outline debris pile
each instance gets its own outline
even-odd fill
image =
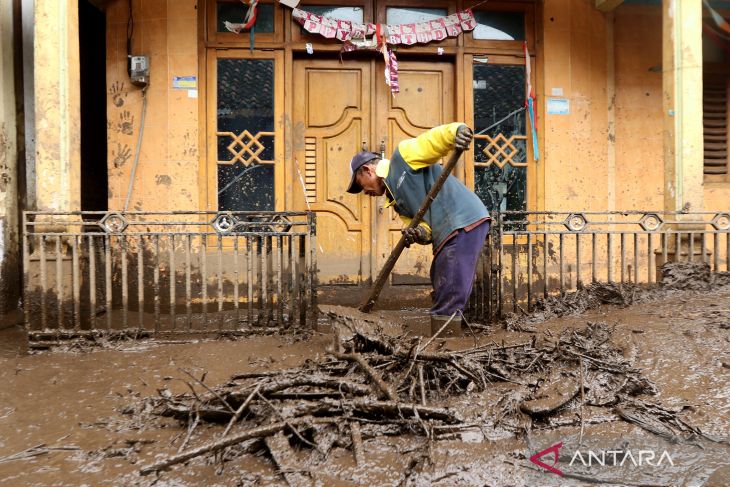
[[[650,415],[657,424],[678,422],[668,411],[647,409],[639,396],[656,392],[654,387],[611,341],[613,329],[604,323],[591,323],[582,331],[567,329],[558,336],[549,335],[510,345],[494,343],[457,351],[432,351],[433,339],[421,344],[421,338],[399,338],[353,329],[351,338],[336,341],[336,350],[320,361],[311,361],[298,368],[235,375],[226,383],[212,388],[190,375],[197,385],[189,384],[192,392],[174,395],[163,388],[157,397],[146,399],[147,410],[158,416],[177,418],[188,430],[178,453],[141,469],[140,473],[149,474],[209,453],[224,461],[246,452],[264,451],[290,484],[297,481],[287,476],[304,474],[326,460],[333,448],[350,448],[358,465],[368,462],[362,439],[388,435],[422,435],[432,440],[459,437],[459,433],[475,427],[474,418],[467,421],[453,405],[453,397],[488,391],[500,383],[510,391],[501,396],[490,424],[519,435],[533,428],[564,426],[566,414],[583,427],[583,407],[606,408],[606,420],[626,419],[643,427]],[[221,424],[222,432],[216,440],[185,450],[197,426],[204,422]],[[309,453],[305,467],[290,464],[299,456],[293,451]],[[128,412],[140,411],[140,407],[130,408]]]

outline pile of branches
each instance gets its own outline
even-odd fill
[[[188,427],[188,433],[179,453],[142,469],[141,474],[156,472],[205,454],[216,453],[224,460],[226,450],[233,446],[248,451],[264,450],[285,476],[301,471],[289,463],[295,456],[290,449],[309,450],[315,462],[324,462],[334,446],[352,449],[357,464],[366,462],[362,439],[387,435],[412,434],[425,436],[431,439],[450,438],[475,424],[467,424],[456,410],[444,406],[450,397],[489,389],[497,383],[509,383],[511,392],[503,395],[496,406],[494,424],[517,433],[548,424],[550,418],[569,409],[582,413],[583,405],[602,406],[614,411],[623,404],[621,417],[629,421],[639,416],[624,413],[639,404],[637,395],[655,393],[654,387],[622,354],[611,342],[612,328],[602,323],[591,323],[583,331],[566,330],[558,336],[549,335],[513,345],[493,344],[456,351],[431,351],[432,338],[423,344],[421,338],[395,338],[378,333],[354,330],[350,338],[337,341],[335,349],[322,361],[311,361],[298,368],[235,375],[225,384],[213,388],[190,376],[206,393],[195,392],[174,395],[165,389],[151,402],[151,410],[157,415],[176,418]],[[195,428],[202,422],[217,423],[226,428],[216,440],[198,447],[185,450]]]

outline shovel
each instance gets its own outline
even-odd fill
[[[401,254],[406,246],[405,234],[403,234],[384,265],[371,289],[368,297],[358,309],[365,313],[369,313],[373,308],[388,278]],[[441,173],[433,185],[423,201],[418,211],[411,221],[407,228],[416,228],[420,223],[448,177],[463,153],[463,149],[455,149],[445,165]]]

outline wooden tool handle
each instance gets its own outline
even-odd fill
[[[362,312],[369,313],[374,306],[384,285],[406,245],[406,239],[405,234],[403,234],[381,270],[373,286],[367,299],[359,308]],[[432,186],[421,205],[418,211],[407,228],[415,228],[419,225],[430,206],[463,153],[463,149],[455,149],[438,178]]]

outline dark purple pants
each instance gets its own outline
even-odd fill
[[[449,316],[456,311],[463,310],[471,293],[478,258],[483,247],[490,225],[488,220],[467,232],[460,228],[457,234],[444,244],[433,260],[430,273],[434,290],[431,315]]]

